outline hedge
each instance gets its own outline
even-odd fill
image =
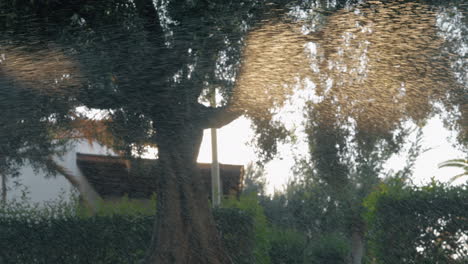
[[[374,192],[366,199],[365,204],[368,210],[366,217],[369,229],[368,235],[371,258],[369,262],[387,264],[402,263],[434,264],[441,263],[468,263],[468,196],[467,185],[454,187],[434,182],[432,184],[422,187],[406,187],[397,185],[381,185],[378,191]]]
[[[154,221],[154,215],[134,214],[136,215],[127,214],[101,215],[90,217],[80,217],[76,215],[64,213],[47,214],[39,215],[35,211],[31,213],[24,211],[18,214],[6,213],[0,211],[0,263],[13,264],[49,264],[53,263],[82,264],[105,264],[109,263],[116,264],[123,263],[127,264],[136,263],[143,257],[151,237]],[[222,208],[214,211],[214,216],[226,247],[235,263],[241,264],[248,263],[253,263],[254,236],[252,214],[233,208]]]

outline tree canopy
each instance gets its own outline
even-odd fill
[[[204,128],[220,128],[242,115],[252,118],[258,147],[264,160],[272,159],[277,150],[277,143],[291,134],[276,117],[283,104],[298,90],[309,90],[311,95],[303,112],[308,120],[306,128],[310,148],[309,171],[319,183],[340,195],[340,206],[358,204],[377,183],[382,163],[401,148],[406,136],[405,124],[410,121],[420,125],[437,113],[447,113],[446,123],[459,130],[459,141],[466,144],[466,105],[464,101],[466,89],[460,50],[461,41],[443,23],[455,11],[434,1],[417,2],[399,1],[354,3],[359,1],[321,1],[181,1],[123,0],[101,1],[78,0],[68,1],[20,1],[0,2],[0,96],[1,123],[0,164],[5,172],[14,161],[33,160],[47,165],[46,158],[58,150],[64,130],[76,130],[81,118],[79,107],[104,110],[107,119],[99,125],[115,139],[105,141],[128,156],[148,145],[156,146],[161,166],[151,172],[160,174],[156,227],[147,263],[231,263],[219,239],[195,165]],[[361,232],[360,205],[351,209],[353,228]],[[208,106],[206,99],[214,94],[221,95],[215,107]]]

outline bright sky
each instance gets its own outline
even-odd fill
[[[413,174],[413,180],[415,184],[421,184],[428,183],[432,177],[444,182],[449,181],[451,177],[463,173],[461,168],[438,168],[438,164],[450,159],[465,158],[466,154],[452,146],[455,141],[456,134],[444,128],[441,119],[436,116],[428,121],[423,130],[423,136],[422,149],[428,149],[417,158]],[[305,89],[297,92],[280,112],[278,116],[286,125],[287,129],[295,129],[298,143],[294,145],[280,145],[277,158],[266,164],[266,175],[268,183],[267,192],[272,194],[275,190],[281,190],[283,186],[292,175],[291,169],[294,164],[294,155],[307,154],[307,145],[304,132],[302,130],[301,125],[304,120],[302,112],[304,102],[311,99],[312,94]],[[224,127],[217,130],[218,142],[218,159],[220,163],[246,165],[257,160],[254,147],[249,144],[255,135],[250,127],[251,123],[248,119],[241,117]],[[198,162],[211,163],[211,132],[208,128],[205,132],[199,155]],[[386,166],[387,170],[399,170],[405,165],[406,153],[401,155],[396,155],[389,160]],[[467,177],[454,181],[461,184]],[[98,116],[100,112],[94,112],[94,117]],[[414,141],[415,134],[410,137]]]
[[[449,159],[460,158],[465,158],[464,153],[451,146],[456,134],[444,128],[440,118],[436,117],[429,121],[423,129],[423,149],[430,149],[419,156],[416,162],[413,179],[415,184],[419,184],[428,183],[432,177],[444,182],[448,181],[453,176],[463,172],[458,168],[445,168],[439,169],[438,164]],[[248,163],[256,160],[254,149],[249,143],[253,137],[253,133],[250,128],[250,121],[245,118],[241,118],[228,125],[218,130],[218,158],[221,163],[247,165]],[[302,141],[293,151],[290,146],[285,145],[280,147],[278,158],[267,164],[266,170],[268,185],[267,193],[272,193],[276,189],[280,191],[291,175],[291,167],[294,165],[293,154],[299,154],[308,150]],[[211,162],[211,131],[206,129],[198,160],[200,162]],[[400,155],[391,158],[386,167],[388,169],[398,170],[405,165],[405,155]],[[456,181],[455,183],[460,183],[467,178]]]

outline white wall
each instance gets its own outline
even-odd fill
[[[27,196],[32,203],[40,203],[61,198],[60,193],[67,199],[69,198],[74,187],[70,183],[63,175],[57,174],[56,176],[48,177],[44,176],[47,175],[42,171],[35,172],[27,162],[20,170],[20,175],[17,177],[7,179],[7,200],[20,199],[22,194],[22,190],[27,190]],[[90,187],[84,179],[84,178],[76,163],[76,153],[81,153],[103,155],[115,155],[115,153],[109,149],[95,142],[91,143],[86,140],[78,140],[73,142],[70,150],[60,157],[55,157],[54,159],[58,164],[62,166],[82,184],[84,189],[91,192],[94,190],[89,190]],[[20,186],[16,186],[15,182],[19,182]]]

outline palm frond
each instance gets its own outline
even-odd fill
[[[451,167],[460,168],[464,169],[464,172],[455,176],[452,177],[450,181],[451,182],[453,182],[458,179],[465,176],[468,176],[468,160],[464,159],[452,159],[441,163],[437,166],[440,168]]]

